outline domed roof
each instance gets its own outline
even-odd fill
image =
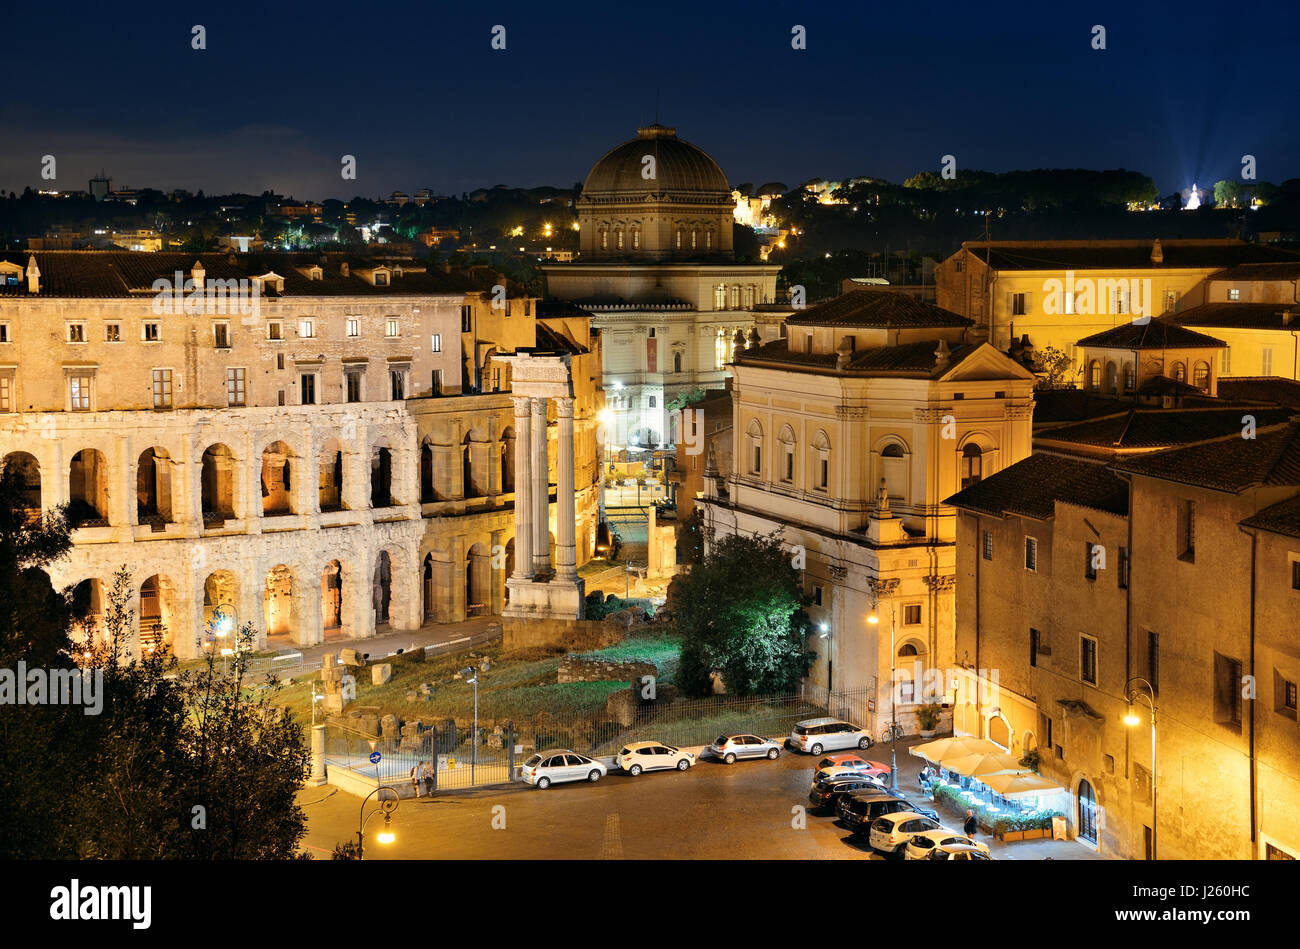
[[[729,198],[731,189],[721,167],[703,150],[677,138],[675,129],[655,124],[638,129],[638,137],[613,148],[593,166],[583,186],[583,195],[620,192],[637,194],[673,192],[724,193]],[[643,160],[645,155],[655,155],[655,179],[642,178]]]

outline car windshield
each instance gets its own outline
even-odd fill
[[[538,764],[541,760],[541,755],[534,754],[527,759],[524,763],[524,767],[532,767]]]

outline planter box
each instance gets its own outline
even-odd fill
[[[1032,829],[1021,831],[1009,831],[997,836],[1005,842],[1036,839],[1047,837],[1050,835],[1050,831],[1045,829]]]

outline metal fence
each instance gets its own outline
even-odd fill
[[[373,735],[349,726],[327,725],[325,736],[325,763],[332,768],[346,768],[364,780],[392,784],[404,795],[414,794],[410,771],[430,766],[436,791],[506,783],[518,779],[518,768],[531,752],[561,747],[598,758],[614,756],[626,743],[638,740],[654,740],[685,747],[707,745],[723,733],[747,732],[773,738],[788,735],[797,721],[829,715],[845,719],[874,730],[873,691],[831,692],[807,685],[798,692],[748,697],[722,695],[699,699],[679,699],[667,704],[640,704],[626,725],[602,714],[541,714],[528,721],[479,723],[476,742],[473,725],[448,719],[433,724],[407,723],[402,737]],[[368,760],[373,752],[381,753],[378,766]]]

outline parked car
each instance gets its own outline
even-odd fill
[[[989,846],[978,842],[963,834],[941,827],[940,829],[914,834],[905,845],[904,859],[915,860],[926,859],[938,846],[965,846],[974,848],[987,855]]]
[[[854,748],[866,750],[874,744],[871,734],[861,727],[839,719],[825,717],[801,721],[795,725],[787,742],[789,748],[819,756],[826,750]]]
[[[670,745],[652,741],[631,742],[616,755],[614,760],[615,766],[635,777],[644,771],[674,769],[685,771],[694,764],[695,755]]]
[[[913,835],[927,831],[942,829],[938,821],[927,817],[914,811],[905,811],[882,815],[871,824],[869,843],[872,849],[880,853],[897,854],[904,848]]]
[[[722,734],[709,746],[709,753],[730,765],[740,758],[765,757],[771,759],[779,758],[780,750],[778,743],[748,733]]]
[[[818,777],[850,772],[870,774],[884,778],[888,777],[891,772],[891,767],[881,762],[868,760],[853,753],[839,753],[825,756],[818,762],[816,776]]]
[[[809,802],[813,810],[819,811],[823,810],[834,811],[837,801],[846,793],[859,790],[883,790],[883,786],[876,779],[866,775],[850,774],[843,774],[817,781],[810,790]]]
[[[956,845],[941,845],[932,849],[925,859],[932,860],[992,860],[992,856],[978,846]]]
[[[861,789],[841,795],[836,802],[836,817],[854,834],[867,833],[876,819],[889,813],[914,812],[938,821],[938,812],[918,804],[901,794],[869,789]]]
[[[594,783],[607,773],[606,766],[590,757],[578,754],[569,749],[555,749],[532,755],[524,762],[521,773],[525,781],[540,789],[547,789],[551,784],[586,780]]]

